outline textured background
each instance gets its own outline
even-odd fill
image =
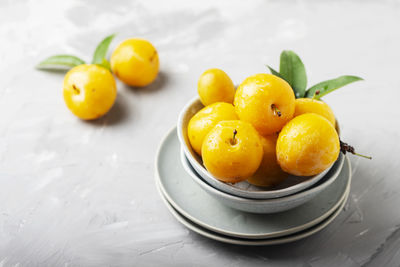
[[[399,55],[400,39],[400,1],[226,1],[93,1],[55,1],[1,0],[0,8],[0,266],[196,266],[228,264],[232,266],[254,265],[299,266],[398,266],[400,261],[400,186],[398,170],[400,159],[400,115],[399,102],[400,94]],[[324,98],[334,110],[341,123],[343,139],[355,146],[359,152],[372,155],[372,161],[352,157],[354,178],[350,197],[345,209],[331,225],[318,234],[292,244],[268,247],[243,247],[224,244],[209,240],[187,230],[171,216],[159,197],[153,178],[155,152],[163,135],[175,124],[180,109],[196,92],[196,82],[201,72],[210,67],[222,67],[237,84],[251,74],[266,71],[264,63],[277,67],[279,55],[282,49],[294,49],[306,64],[310,84],[344,74],[352,74],[364,77],[366,81],[353,84]],[[116,104],[107,116],[95,122],[83,122],[71,115],[62,100],[62,73],[37,72],[33,66],[47,56],[58,53],[72,53],[89,60],[96,44],[105,36],[114,32],[119,33],[111,48],[124,38],[135,36],[150,39],[160,52],[161,72],[157,81],[147,89],[137,90],[118,84],[119,94]]]

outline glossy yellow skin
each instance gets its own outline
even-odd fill
[[[261,140],[263,148],[263,158],[259,167],[255,174],[247,180],[250,183],[257,186],[266,187],[272,187],[277,185],[284,181],[289,175],[283,171],[278,163],[276,155],[276,145],[278,134],[275,134],[267,136],[261,136]]]
[[[113,52],[110,60],[112,72],[123,82],[128,85],[136,87],[143,87],[148,85],[156,79],[159,69],[159,59],[157,51],[149,41],[142,39],[127,39],[118,45],[117,47]]]
[[[84,64],[75,67],[68,71],[64,78],[63,87],[63,95],[66,104],[73,114],[82,119],[87,120],[97,119],[107,113],[114,104],[117,94],[116,82],[112,74],[106,69],[97,65],[92,64],[90,65]]]
[[[237,113],[240,119],[251,123],[261,135],[270,135],[277,132],[293,117],[295,106],[295,96],[292,89],[288,83],[282,79],[274,75],[268,74],[257,74],[246,78],[238,88],[235,95],[234,104]],[[281,117],[274,111],[273,106],[279,109],[281,113]]]
[[[204,140],[202,147],[202,157],[204,165],[209,172],[218,179],[224,182],[234,183],[242,181],[248,178],[254,174],[258,168],[261,162],[263,154],[263,149],[259,135],[252,125],[246,122],[235,120],[230,121],[223,121],[217,124],[207,135]],[[236,128],[237,134],[233,140],[233,134]]]
[[[304,114],[309,113],[315,113],[320,115],[324,117],[329,120],[332,124],[334,127],[336,123],[336,120],[333,112],[329,105],[322,101],[314,99],[308,98],[299,98],[295,100],[295,110],[294,117]]]
[[[190,120],[188,126],[188,135],[191,145],[195,152],[201,155],[201,151],[204,138],[213,127],[219,122],[225,120],[237,120],[238,118],[235,111],[233,105],[228,103],[218,102],[205,107],[195,114]]]
[[[235,88],[233,83],[229,76],[223,71],[219,69],[214,68],[206,71],[200,76],[198,83],[198,92],[201,102],[206,106],[216,102],[220,102],[233,103],[235,92]]]
[[[338,157],[340,150],[340,146],[338,134],[332,124],[325,118],[320,115],[313,113],[308,113],[296,117],[286,124],[280,133],[277,142],[276,150],[278,162],[284,171],[297,176],[310,176],[318,174],[326,169],[335,162]]]

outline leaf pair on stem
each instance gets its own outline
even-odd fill
[[[289,83],[293,90],[295,94],[296,98],[303,98],[303,97],[319,99],[323,96],[333,91],[346,85],[356,81],[363,80],[362,78],[356,76],[346,75],[341,76],[337,78],[321,82],[307,89],[307,77],[304,65],[302,61],[298,55],[294,52],[289,50],[284,50],[280,56],[280,67],[279,72],[275,70],[271,67],[267,66],[273,75],[275,75],[283,79]],[[316,94],[317,90],[320,93]]]
[[[69,69],[79,65],[86,64],[86,62],[78,57],[71,55],[56,55],[47,58],[38,64],[35,68],[46,70],[65,69]],[[95,50],[92,59],[91,64],[96,64],[105,68],[111,71],[110,64],[106,58],[107,53],[109,46],[111,42],[115,36],[115,34],[112,34],[103,39],[98,45]]]

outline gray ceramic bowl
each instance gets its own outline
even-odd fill
[[[225,205],[235,209],[253,213],[262,213],[264,214],[281,212],[295,208],[309,201],[315,197],[334,182],[341,172],[345,156],[340,154],[341,161],[334,164],[328,174],[316,184],[312,187],[296,194],[272,199],[251,199],[235,196],[219,190],[206,183],[196,172],[190,163],[182,149],[181,152],[181,161],[185,170],[202,189]]]
[[[317,175],[309,177],[302,177],[291,175],[281,184],[273,188],[269,189],[252,185],[246,181],[234,184],[221,182],[206,170],[199,155],[193,150],[190,144],[187,133],[187,127],[190,120],[198,111],[204,107],[197,97],[190,101],[183,109],[180,114],[178,120],[177,133],[183,150],[188,160],[197,173],[209,184],[221,191],[237,196],[255,199],[266,199],[277,198],[294,194],[305,189],[310,187],[316,183],[327,174],[331,167]],[[340,167],[340,169],[344,161],[339,156],[338,161],[342,160]]]

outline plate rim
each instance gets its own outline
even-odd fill
[[[216,228],[210,225],[204,223],[195,218],[180,208],[167,192],[162,184],[159,171],[159,157],[164,144],[165,144],[167,138],[176,130],[176,126],[174,126],[163,137],[157,150],[156,158],[155,163],[155,181],[157,185],[160,185],[160,189],[170,204],[179,212],[187,218],[193,222],[211,231],[219,233],[228,236],[243,238],[254,239],[260,239],[277,237],[286,235],[298,232],[313,226],[317,224],[325,219],[331,215],[340,204],[343,199],[345,198],[346,192],[350,188],[352,177],[352,172],[351,163],[348,157],[345,155],[345,160],[348,164],[349,167],[348,174],[349,177],[347,182],[346,187],[342,194],[339,201],[330,209],[322,215],[315,219],[303,225],[294,227],[289,230],[278,231],[267,234],[249,234],[234,232],[227,231]],[[251,199],[251,201],[256,201],[258,200]]]
[[[216,232],[206,229],[200,225],[198,225],[186,218],[176,210],[174,208],[168,201],[162,193],[160,183],[159,185],[158,181],[156,186],[159,193],[164,203],[169,211],[176,220],[184,226],[190,230],[204,237],[217,241],[229,244],[251,246],[262,246],[283,244],[292,242],[300,240],[310,236],[322,230],[328,226],[340,213],[343,209],[347,201],[350,194],[350,187],[346,188],[345,197],[340,204],[338,208],[323,221],[318,224],[305,229],[300,233],[293,233],[291,234],[273,238],[257,239],[238,239],[232,236],[226,236]]]

